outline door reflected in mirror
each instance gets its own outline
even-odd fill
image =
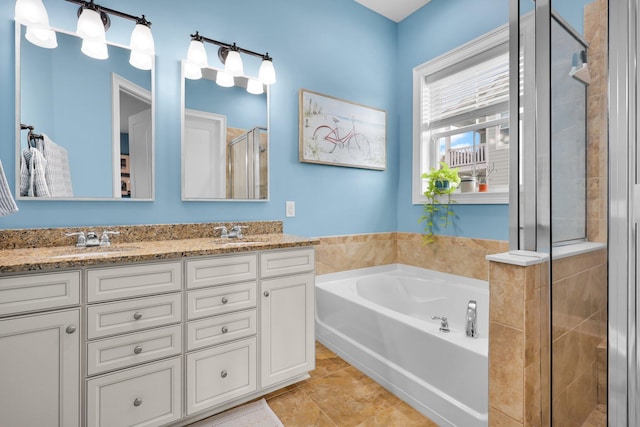
[[[217,69],[207,67],[203,72],[203,78],[198,80],[183,79],[184,101],[182,127],[182,199],[189,201],[222,200],[247,200],[264,201],[268,200],[269,180],[268,168],[269,158],[268,119],[268,87],[263,94],[252,94],[247,92],[248,79],[244,77],[236,77],[234,87],[223,87],[216,84]]]
[[[18,197],[23,200],[61,199],[84,200],[106,199],[123,200],[152,200],[154,195],[153,168],[153,71],[138,70],[129,64],[129,49],[109,44],[109,59],[97,60],[86,56],[80,51],[82,38],[57,30],[58,47],[54,49],[42,49],[25,40],[25,27],[16,23],[16,36],[19,41],[16,51],[17,70],[16,103],[18,123],[33,127],[33,131],[22,130],[17,139]],[[60,191],[59,178],[65,177],[64,191]],[[126,156],[126,172],[121,166],[121,159]],[[35,134],[44,136],[40,139],[29,138]],[[67,161],[58,161],[59,157],[66,157]],[[46,179],[38,179],[42,171]],[[45,162],[37,163],[41,157]]]

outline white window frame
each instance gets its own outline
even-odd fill
[[[413,69],[413,153],[412,186],[412,204],[423,204],[428,201],[422,192],[421,163],[423,142],[422,121],[423,114],[422,107],[422,97],[425,81],[425,77],[454,65],[468,58],[485,52],[501,44],[508,43],[509,37],[508,25],[504,25],[488,33],[446,53],[418,66]],[[458,193],[453,194],[457,204],[509,204],[509,193],[507,188],[505,191],[488,192]]]

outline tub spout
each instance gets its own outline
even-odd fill
[[[477,304],[475,300],[470,300],[468,303],[466,315],[466,336],[473,338],[477,338],[478,334],[477,327]]]

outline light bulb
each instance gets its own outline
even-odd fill
[[[247,84],[247,92],[251,94],[258,95],[264,93],[264,89],[263,84],[259,81],[255,79],[249,78]]]
[[[87,39],[84,39],[82,43],[81,50],[84,54],[92,58],[97,59],[103,60],[108,58],[108,49],[106,43],[103,41],[99,41]]]
[[[17,0],[15,7],[15,15],[14,19],[19,23],[28,26],[32,24],[41,24],[49,27],[48,15],[46,9],[41,0]]]
[[[264,59],[261,64],[259,70],[259,79],[263,84],[270,85],[276,83],[276,76],[274,67],[272,61],[268,59]]]
[[[189,61],[185,61],[184,64],[184,77],[189,79],[196,80],[201,79],[202,77],[202,71],[201,67]]]
[[[153,63],[153,55],[134,50],[131,50],[129,62],[132,66],[141,70],[151,70]]]
[[[78,20],[76,33],[77,32],[78,36],[84,39],[90,39],[96,41],[106,41],[105,33],[105,29],[99,12],[88,8],[84,8]]]
[[[233,87],[235,84],[234,77],[231,75],[223,71],[218,70],[216,78],[216,82],[219,86],[226,87]]]
[[[155,53],[154,42],[152,34],[150,28],[146,25],[140,24],[136,24],[132,32],[130,40],[130,48],[134,51],[147,54],[154,55]]]
[[[234,50],[228,50],[227,56],[225,60],[225,72],[233,76],[241,76],[244,74],[243,67],[243,63],[239,52]]]
[[[204,68],[208,66],[208,62],[207,55],[203,42],[196,40],[192,40],[189,46],[186,60],[201,68]]]

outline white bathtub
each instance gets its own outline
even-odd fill
[[[488,426],[488,323],[489,291],[487,282],[403,265],[391,265],[316,276],[316,332],[318,340],[438,424],[444,426]],[[466,336],[464,322],[468,300],[477,300],[479,338],[474,339]],[[439,332],[440,321],[430,319],[435,315],[448,317],[451,333]]]

